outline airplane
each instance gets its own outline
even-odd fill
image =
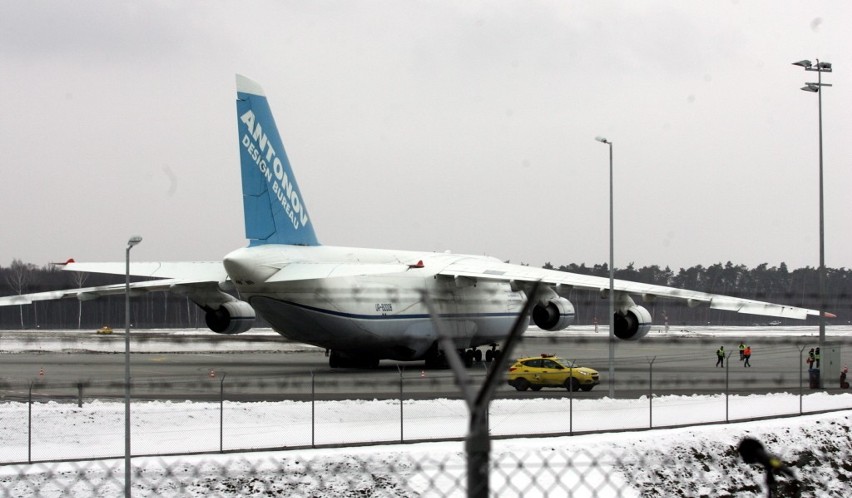
[[[257,82],[237,74],[237,120],[245,227],[248,246],[236,249],[219,261],[195,262],[133,262],[129,274],[156,279],[130,283],[131,296],[163,290],[187,297],[204,310],[207,327],[217,334],[239,334],[249,330],[259,315],[278,333],[288,339],[325,348],[332,368],[375,368],[382,359],[425,362],[427,366],[446,365],[446,357],[429,309],[435,312],[467,364],[482,360],[481,347],[486,346],[485,361],[496,359],[498,345],[504,340],[529,298],[536,302],[525,320],[549,332],[566,329],[574,320],[576,310],[568,298],[571,289],[592,290],[615,300],[614,336],[621,340],[639,340],[649,332],[653,320],[648,310],[634,301],[633,296],[641,296],[646,303],[661,298],[685,301],[690,305],[765,316],[799,319],[820,315],[816,310],[616,279],[611,290],[609,279],[505,263],[494,257],[432,252],[339,247],[320,244],[277,128],[265,92]],[[75,298],[84,301],[111,294],[124,294],[126,285],[120,284],[1,297],[0,306],[20,305],[48,299]],[[70,260],[63,264],[63,270],[125,275],[125,263],[87,263]]]

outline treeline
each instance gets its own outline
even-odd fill
[[[817,268],[807,267],[790,271],[785,263],[770,267],[766,262],[753,268],[728,262],[706,266],[698,265],[675,272],[668,267],[662,268],[656,265],[637,268],[631,263],[625,268],[615,268],[614,278],[763,301],[813,309],[820,308],[819,273]],[[780,319],[713,310],[702,306],[691,308],[683,302],[660,299],[650,303],[643,303],[640,297],[633,296],[636,303],[645,306],[652,314],[655,324],[661,324],[665,321],[672,325],[706,324],[719,325],[763,325]],[[852,320],[849,297],[852,293],[852,270],[826,268],[826,311],[838,315],[826,324],[845,324]],[[598,292],[574,291],[571,297],[576,309],[579,324],[590,324],[597,318],[600,323],[607,323],[608,303]],[[547,262],[544,268],[609,278],[608,264],[590,266],[573,264],[556,267]],[[817,323],[815,317],[806,322],[795,320],[779,320],[787,324]]]
[[[655,265],[636,269],[632,263],[625,268],[615,268],[615,278],[771,302],[819,310],[818,269],[809,267],[790,271],[783,262],[778,267],[762,264],[752,269],[729,262],[705,267],[700,265],[675,271]],[[30,305],[0,307],[0,329],[96,329],[102,326],[124,327],[124,294],[87,301],[72,299],[40,301]],[[92,274],[61,271],[52,266],[40,267],[15,260],[10,267],[0,267],[0,296],[124,283],[123,276]],[[153,292],[131,298],[131,324],[138,328],[205,328],[204,312],[188,299],[163,292]],[[641,296],[634,296],[635,303],[645,306],[652,314],[655,324],[686,325],[708,324],[719,325],[769,324],[774,318],[719,311],[699,306],[692,309],[684,303],[661,299],[651,303],[642,302]],[[845,324],[852,320],[850,305],[852,270],[827,268],[826,297],[827,310],[838,316],[827,323]],[[570,297],[576,308],[578,324],[607,323],[608,303],[598,292],[574,290]],[[573,264],[556,267],[548,262],[544,268],[608,278],[610,270],[606,264],[590,266]],[[797,320],[781,321],[790,324],[804,324]],[[816,323],[814,318],[806,323]]]

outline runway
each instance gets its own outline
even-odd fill
[[[208,333],[132,332],[131,373],[134,399],[269,401],[318,399],[457,398],[461,396],[450,369],[426,370],[421,362],[382,361],[378,370],[330,369],[323,349],[282,341],[275,333],[228,337]],[[818,342],[810,329],[771,331],[748,329],[706,330],[653,334],[639,342],[618,342],[615,346],[615,397],[631,398],[650,395],[679,394],[797,392],[801,389],[808,391],[808,374],[803,355]],[[37,399],[122,398],[124,373],[123,333],[103,339],[84,332],[0,332],[0,394],[1,399],[20,399],[31,395]],[[501,382],[496,398],[555,397],[599,398],[609,394],[608,345],[605,334],[586,328],[575,333],[531,333],[518,344],[512,357],[553,354],[599,370],[602,383],[590,392],[570,393],[562,389],[545,389],[539,392],[519,392]],[[846,365],[848,332],[845,328],[830,337],[840,348],[841,363]],[[737,346],[741,340],[752,347],[751,369],[738,360]],[[475,385],[481,382],[491,364],[482,362],[468,369]],[[721,345],[731,354],[727,368],[717,368],[715,352]],[[834,378],[825,380],[828,391],[838,389]]]

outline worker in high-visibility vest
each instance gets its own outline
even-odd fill
[[[717,359],[716,366],[719,367],[724,367],[724,360],[725,356],[724,347],[722,346],[716,351]]]

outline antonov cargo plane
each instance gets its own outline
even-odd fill
[[[483,358],[479,346],[488,346],[486,360],[492,359],[496,346],[505,338],[529,298],[536,303],[527,319],[545,331],[563,330],[574,320],[574,306],[566,297],[572,289],[592,290],[604,297],[610,294],[609,279],[509,264],[490,257],[442,253],[334,247],[320,244],[262,88],[250,79],[237,75],[237,120],[246,236],[250,244],[227,255],[222,262],[180,262],[132,263],[130,274],[158,279],[131,283],[131,295],[164,290],[188,297],[206,312],[206,323],[214,333],[237,334],[248,331],[259,314],[283,337],[327,349],[330,367],[375,367],[380,359],[425,360],[427,364],[440,364],[445,361],[426,301],[426,295],[458,350],[463,351],[467,362]],[[615,300],[615,336],[623,340],[638,340],[647,334],[651,326],[651,314],[631,298],[639,295],[647,302],[657,298],[667,298],[723,310],[767,316],[803,319],[819,311],[667,287],[616,280],[612,290]],[[16,305],[57,298],[93,299],[103,295],[125,293],[124,284],[63,290],[0,298],[0,305]],[[64,266],[66,270],[124,275],[125,263],[71,263]],[[536,282],[541,282],[535,295],[528,295]]]

